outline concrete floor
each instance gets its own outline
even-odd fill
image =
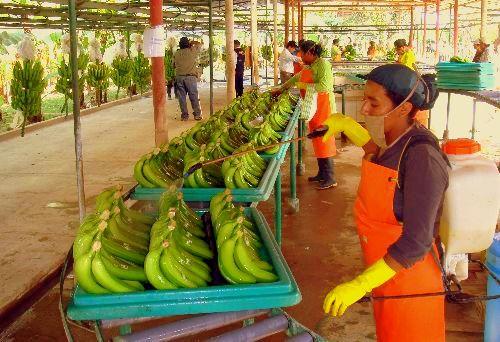
[[[0,237],[0,273],[2,277],[0,288],[0,315],[14,302],[61,264],[73,240],[78,219],[73,129],[73,120],[69,120],[28,134],[24,138],[18,137],[0,143],[0,220],[1,224]],[[96,195],[106,187],[117,183],[132,186],[135,182],[132,176],[134,163],[142,155],[154,147],[154,133],[152,107],[152,98],[145,98],[133,102],[117,106],[97,113],[82,117],[82,133],[86,199],[90,211]],[[169,136],[175,136],[194,124],[194,120],[180,122],[177,100],[167,101],[168,126]],[[225,104],[225,88],[218,88],[215,93],[215,107],[219,108]],[[209,116],[208,89],[201,89],[203,113]]]
[[[0,194],[4,204],[0,217],[6,218],[0,237],[0,246],[4,254],[0,271],[4,276],[0,296],[4,303],[18,294],[21,285],[27,287],[60,262],[71,243],[77,218],[73,155],[71,122],[39,131],[36,136],[28,136],[24,145],[18,146],[24,141],[17,139],[0,145],[1,154],[8,157],[8,170],[1,166]],[[350,308],[342,318],[327,317],[321,312],[324,295],[338,283],[349,279],[363,269],[360,249],[353,221],[352,210],[358,181],[361,150],[348,146],[336,157],[336,169],[339,186],[335,189],[319,192],[309,185],[305,176],[298,179],[298,192],[300,200],[300,212],[294,215],[288,208],[286,201],[289,192],[288,163],[283,164],[283,194],[284,208],[283,253],[299,285],[303,298],[301,303],[285,310],[301,323],[332,341],[367,341],[376,340],[371,304],[357,304]],[[152,129],[151,100],[145,99],[132,104],[118,107],[83,119],[86,184],[87,196],[92,204],[93,197],[104,187],[112,183],[132,184],[131,170],[134,161],[153,145],[153,137],[147,135]],[[61,341],[65,340],[58,310],[58,288],[55,287],[4,332],[0,336],[0,341]],[[447,305],[447,341],[482,341],[481,307],[471,305]],[[259,205],[271,226],[273,221],[273,199]],[[73,327],[78,341],[91,341],[95,339],[92,333]],[[310,157],[310,147],[306,153],[307,175],[316,171],[315,159]],[[172,134],[186,129],[189,124],[171,121]],[[140,330],[169,320],[162,320],[139,325],[133,328]],[[67,301],[73,281],[66,281],[65,297]],[[47,207],[47,203],[63,203],[62,207],[54,208]],[[277,335],[267,341],[283,341],[285,336]],[[225,97],[222,89],[216,91],[216,99]],[[173,114],[174,102],[169,102],[167,111]],[[106,331],[107,337],[115,336],[118,331]],[[202,341],[206,336],[184,340],[188,341]],[[30,263],[24,263],[28,249],[30,253]],[[127,146],[118,150],[117,145]],[[42,147],[43,140],[48,142]]]

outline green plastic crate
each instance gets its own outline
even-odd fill
[[[231,285],[211,286],[197,289],[153,290],[126,294],[96,295],[88,294],[77,287],[72,295],[72,298],[67,310],[68,317],[73,320],[93,320],[169,316],[187,314],[193,314],[262,309],[292,306],[301,301],[301,295],[294,277],[281,252],[263,215],[255,208],[246,208],[246,213],[253,218],[259,230],[263,243],[262,257],[271,262],[279,278],[278,282],[242,285]]]

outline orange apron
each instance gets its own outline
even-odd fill
[[[293,63],[294,71],[294,75],[301,71],[303,68],[303,67],[300,63],[294,62]],[[302,53],[303,52],[299,51],[296,56],[302,58]]]
[[[317,106],[317,110],[314,116],[309,122],[309,133],[318,127],[322,126],[323,122],[332,114],[330,106],[330,101],[328,92],[318,93]],[[333,136],[325,142],[322,142],[322,137],[312,139],[313,148],[316,158],[325,158],[332,157],[336,155],[335,137]],[[298,81],[305,83],[314,83],[311,69],[304,69],[301,74],[300,80]],[[301,89],[300,92],[302,99],[305,95],[305,90]]]
[[[402,233],[402,226],[395,217],[393,211],[393,202],[398,171],[384,167],[363,159],[361,178],[358,190],[358,196],[355,203],[355,214],[359,238],[364,256],[365,264],[369,266],[386,255],[388,247],[396,241]],[[379,300],[373,300],[374,311],[378,341],[397,341],[414,342],[429,341],[436,342],[445,340],[444,295],[434,297]],[[444,292],[440,270],[430,251],[423,259],[410,268],[400,271],[393,278],[383,285],[373,290],[372,295],[379,296],[400,295],[439,292]],[[437,251],[434,244],[433,249]]]

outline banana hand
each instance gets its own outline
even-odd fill
[[[327,313],[331,312],[332,316],[342,316],[348,307],[356,302],[373,289],[383,284],[393,277],[396,273],[382,258],[376,262],[365,270],[364,272],[354,279],[339,285],[329,292],[325,298],[323,306],[324,312]]]
[[[323,137],[322,141],[325,142],[334,135],[342,132],[357,146],[363,146],[369,142],[371,138],[370,137],[367,130],[352,118],[339,113],[336,113],[331,115],[328,119],[323,122],[323,126],[324,125],[328,126],[328,131]]]

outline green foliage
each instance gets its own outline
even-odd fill
[[[167,49],[165,50],[164,63],[165,73],[165,77],[167,81],[173,80],[175,76],[175,70],[173,60],[173,50],[171,49]]]
[[[23,36],[23,35],[22,31],[16,32],[12,32],[2,31],[0,34],[0,54],[7,53],[7,51],[6,47],[17,44],[18,43],[22,40]]]
[[[117,87],[116,98],[118,98],[119,92],[121,88],[127,88],[131,85],[132,70],[132,66],[133,62],[131,58],[125,57],[117,57],[113,60],[112,65],[111,78],[113,82]]]
[[[263,45],[261,48],[261,53],[263,58],[269,62],[271,62],[273,59],[273,49],[271,45]]]
[[[141,94],[143,94],[145,90],[150,87],[151,81],[151,67],[148,58],[145,58],[143,53],[140,51],[133,61],[132,72],[132,80],[134,84],[138,87]]]

